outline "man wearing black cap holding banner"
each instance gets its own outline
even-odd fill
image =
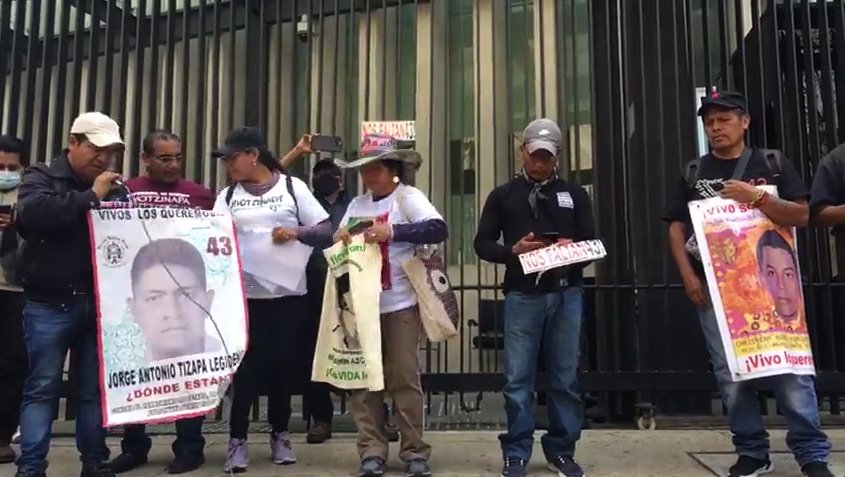
[[[500,436],[503,464],[502,477],[526,477],[526,464],[531,457],[535,426],[532,408],[535,374],[540,347],[544,344],[548,385],[549,432],[541,439],[544,456],[550,468],[561,477],[584,477],[584,471],[574,459],[575,447],[582,430],[582,405],[577,385],[577,375],[582,316],[582,272],[586,262],[537,273],[524,274],[518,255],[554,244],[595,239],[594,223],[590,198],[584,188],[558,177],[557,167],[563,135],[556,123],[549,119],[537,119],[526,127],[520,149],[524,167],[517,177],[491,191],[484,206],[474,244],[478,256],[483,260],[506,265],[503,287],[505,295],[504,326],[504,371],[506,382],[504,392],[508,431]]]
[[[744,137],[750,121],[744,96],[735,92],[714,93],[703,101],[699,111],[711,149],[710,153],[687,163],[669,195],[668,209],[664,219],[669,225],[669,241],[671,252],[680,272],[687,295],[697,308],[700,322],[707,344],[714,372],[728,416],[738,459],[729,471],[729,477],[753,477],[772,472],[773,468],[769,455],[769,440],[761,415],[757,394],[748,381],[734,382],[730,372],[715,313],[711,304],[697,243],[694,238],[687,204],[691,201],[719,196],[759,208],[772,222],[785,227],[800,227],[808,222],[807,190],[793,166],[779,151],[752,148],[745,146]],[[787,374],[765,378],[766,383],[774,391],[778,405],[789,426],[786,441],[806,477],[833,477],[827,463],[831,446],[820,426],[813,376]],[[778,197],[772,196],[756,186],[776,185]]]

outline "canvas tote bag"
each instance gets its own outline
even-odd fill
[[[379,391],[384,389],[380,319],[381,270],[382,264],[379,246],[364,243],[362,236],[353,236],[348,246],[341,241],[323,251],[329,265],[324,293],[318,337],[312,368],[312,381],[327,383],[341,389],[366,389],[372,391]]]
[[[413,257],[402,264],[404,271],[416,294],[422,323],[426,335],[431,342],[440,342],[445,341],[459,334],[457,327],[460,319],[460,312],[456,296],[448,279],[447,272],[442,256],[437,247],[433,245],[420,245],[415,247]],[[397,205],[400,213],[409,223],[410,221],[403,207],[405,195],[410,186],[400,185],[402,189],[397,196]]]

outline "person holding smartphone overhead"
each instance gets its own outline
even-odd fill
[[[548,385],[549,431],[541,440],[544,456],[550,468],[562,477],[583,477],[584,471],[574,458],[576,444],[580,438],[583,420],[581,399],[577,385],[582,314],[582,270],[588,263],[580,263],[543,272],[524,275],[518,255],[553,244],[594,239],[595,234],[591,200],[584,188],[559,177],[557,167],[563,135],[556,123],[549,119],[536,119],[525,128],[520,151],[524,166],[521,172],[509,182],[494,189],[488,197],[482,212],[474,244],[478,256],[483,260],[506,265],[503,287],[505,295],[504,324],[504,371],[506,382],[503,392],[507,417],[507,431],[499,436],[504,463],[502,477],[526,477],[526,465],[532,454],[535,425],[532,407],[535,375],[540,347],[544,345]]]

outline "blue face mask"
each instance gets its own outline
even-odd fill
[[[21,181],[21,176],[20,172],[16,171],[0,171],[0,191],[8,191],[15,188],[19,186]]]

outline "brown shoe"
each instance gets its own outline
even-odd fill
[[[6,445],[0,445],[0,464],[10,463],[14,462],[16,458],[16,454],[14,450],[10,446]]]
[[[315,444],[322,443],[332,438],[332,434],[331,425],[326,423],[315,423],[308,432],[306,438],[306,442],[310,444]]]

